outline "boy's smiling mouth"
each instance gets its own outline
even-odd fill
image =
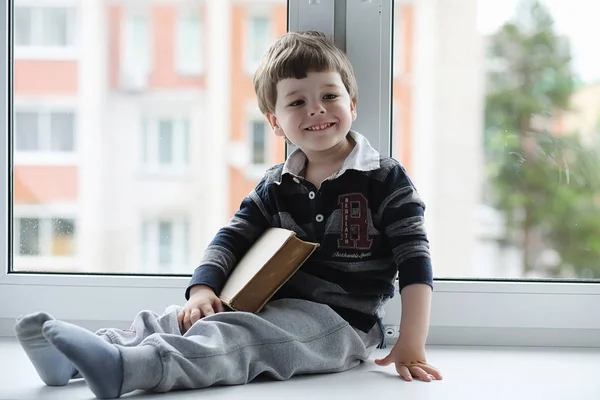
[[[314,125],[304,129],[310,131],[321,131],[329,128],[335,125],[335,123],[322,123],[324,124]]]

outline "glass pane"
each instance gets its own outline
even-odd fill
[[[395,10],[393,155],[405,166],[428,207],[426,213],[436,278],[600,278],[600,140],[600,59],[597,55],[597,39],[600,35],[597,2],[592,0],[563,1],[559,0],[467,0],[458,8],[451,2],[423,2],[395,0]]]
[[[31,112],[15,112],[15,133],[16,151],[34,151],[40,149],[39,126],[39,114]]]
[[[191,14],[195,11],[190,10],[188,14],[180,15],[177,24],[177,31],[176,44],[178,68],[180,72],[187,74],[198,74],[201,72],[202,54],[202,30],[200,16]]]
[[[159,265],[171,265],[173,256],[172,252],[173,250],[173,224],[170,222],[160,221],[158,225],[158,235],[159,241],[158,245],[159,251],[159,257],[158,261]]]
[[[253,164],[265,164],[265,136],[266,132],[265,127],[265,121],[256,121],[252,123],[253,145],[252,160]]]
[[[47,32],[46,20],[58,24],[79,17],[78,25],[99,30],[77,37],[81,49],[106,47],[106,51],[81,51],[78,58],[57,60],[55,54],[41,54],[34,60],[15,56],[14,104],[27,104],[15,116],[13,138],[15,149],[28,148],[27,158],[17,158],[13,170],[13,201],[16,254],[12,268],[17,271],[52,271],[130,274],[191,274],[217,230],[229,221],[243,199],[259,181],[255,168],[251,168],[255,144],[251,125],[258,118],[247,111],[258,108],[244,54],[249,54],[248,26],[258,10],[269,23],[269,37],[263,40],[261,53],[272,38],[286,31],[287,1],[245,2],[214,0],[188,0],[165,2],[137,1],[134,7],[124,2],[78,1],[72,17],[59,14],[33,18],[35,35],[48,35],[53,43],[64,42],[64,31]],[[180,14],[185,22],[182,28],[195,34],[199,31],[198,20],[218,15],[229,20],[200,23],[202,44],[216,42],[218,46],[199,46],[199,55],[186,58],[186,63],[206,62],[201,76],[185,76],[178,71],[177,49],[177,20]],[[266,151],[255,153],[269,165],[284,162],[285,142],[268,131],[263,140]],[[27,0],[34,9],[49,7],[46,0]],[[187,51],[199,43],[196,38],[184,42]],[[72,152],[73,157],[65,157],[47,150]],[[43,110],[43,118],[36,119],[30,111]]]
[[[74,115],[67,113],[53,113],[50,115],[51,133],[51,139],[50,147],[52,151],[65,152],[72,152],[74,149]]]
[[[251,30],[250,39],[252,43],[251,63],[258,64],[264,52],[269,46],[271,39],[269,30],[270,28],[270,20],[265,17],[253,17],[251,23]]]
[[[32,33],[32,9],[28,7],[15,7],[14,18],[14,44],[17,46],[29,46],[33,44],[32,42],[33,38]]]
[[[173,122],[169,121],[161,120],[159,123],[159,138],[158,142],[159,154],[159,162],[162,164],[173,164]]]
[[[42,13],[42,20],[43,27],[42,31],[43,45],[50,46],[66,46],[70,44],[70,39],[68,34],[69,30],[69,9],[56,7],[48,7],[40,10]]]
[[[19,248],[20,250],[19,254],[25,256],[36,256],[40,255],[40,220],[33,218],[19,218],[17,222],[20,230],[19,233]]]
[[[75,232],[74,219],[69,219],[60,218],[56,219],[52,219],[52,237],[51,256],[72,256],[75,252],[74,244]]]

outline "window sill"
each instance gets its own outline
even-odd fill
[[[191,170],[187,168],[158,168],[154,169],[146,168],[142,168],[137,172],[137,176],[141,179],[154,180],[172,180],[173,178],[183,180],[187,180],[191,178]]]
[[[15,46],[15,60],[29,60],[52,61],[76,61],[79,57],[79,53],[77,49],[73,47],[35,47]]]
[[[417,382],[405,382],[398,377],[393,364],[384,368],[375,365],[373,360],[387,355],[390,348],[376,350],[368,361],[349,371],[343,373],[294,377],[288,381],[278,382],[267,381],[228,387],[215,387],[191,391],[180,391],[157,395],[162,399],[196,399],[199,395],[204,399],[243,398],[330,399],[362,400],[375,395],[380,398],[393,398],[462,400],[481,399],[483,394],[487,400],[526,399],[565,399],[596,400],[600,391],[600,384],[594,377],[600,373],[600,349],[570,349],[491,347],[446,347],[430,346],[427,350],[428,361],[440,370],[445,379],[429,383]],[[66,400],[94,397],[88,388],[80,379],[62,388],[45,387],[15,339],[0,339],[0,354],[5,355],[0,362],[0,398],[35,398],[40,400],[60,398]],[[578,375],[572,371],[582,371]]]

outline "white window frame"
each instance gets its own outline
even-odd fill
[[[433,298],[429,339],[429,344],[587,346],[600,347],[600,320],[598,313],[600,302],[600,284],[595,283],[516,281],[465,281],[436,279]],[[0,336],[13,334],[14,318],[21,314],[38,310],[46,310],[60,318],[73,321],[91,329],[97,329],[108,323],[116,327],[127,327],[137,311],[145,309],[161,311],[169,304],[184,304],[183,291],[190,277],[159,277],[17,274],[8,274],[6,264],[0,273]],[[392,76],[389,44],[380,44],[385,50],[377,57],[357,57],[357,52],[362,49],[365,53],[377,46],[365,47],[365,43],[353,35],[346,33],[346,43],[357,67],[358,81],[361,86],[382,87],[378,92],[365,92],[362,97],[362,113],[387,113],[387,117],[369,126],[380,126],[369,139],[381,139],[385,149],[385,134],[389,135],[390,107],[380,107],[382,97],[389,103]],[[0,11],[0,53],[3,60],[0,64],[0,110],[0,124],[5,132],[1,146],[0,181],[5,194],[0,197],[1,208],[5,211],[0,216],[4,229],[0,229],[0,255],[4,260],[8,260],[6,231],[10,232],[10,220],[8,198],[8,126],[7,25],[7,4]],[[390,41],[391,12],[391,0],[374,0],[369,2],[348,2],[347,6],[352,18],[366,18],[361,25],[360,35],[370,38],[383,32],[384,41]],[[331,31],[333,10],[329,8],[334,1],[322,0],[313,4],[300,0],[289,0],[291,30],[303,29],[325,19],[324,31]],[[394,325],[399,323],[401,307],[398,294],[386,308],[384,323]],[[225,2],[212,2],[214,15],[228,16]],[[425,52],[414,71],[421,67],[424,74],[432,72],[427,66],[435,59],[429,59]],[[373,16],[380,11],[382,16],[389,16],[373,24]],[[303,17],[312,13],[322,18],[308,21]],[[357,26],[362,21],[354,19],[349,26]],[[437,2],[416,2],[424,7]],[[421,18],[428,18],[436,13],[422,13]],[[335,29],[338,34],[343,30],[337,25]],[[353,7],[363,7],[358,13]],[[226,21],[224,30],[230,25]]]
[[[268,3],[258,3],[256,4],[249,4],[246,8],[246,18],[243,22],[244,39],[242,43],[243,49],[243,67],[247,75],[252,76],[257,68],[260,60],[253,60],[252,56],[254,52],[253,29],[252,19],[257,18],[264,18],[270,21],[268,25],[268,36],[274,40],[274,25],[271,20],[273,13],[272,5]]]
[[[44,220],[40,225],[40,236],[41,234],[40,246],[42,250],[50,251],[47,247],[51,245],[53,233],[52,232],[52,225],[49,221],[53,219],[73,219],[75,226],[74,247],[74,253],[70,256],[54,256],[50,255],[32,256],[27,256],[15,255],[27,264],[28,267],[39,268],[43,268],[50,272],[56,272],[72,270],[76,270],[82,267],[80,254],[79,227],[78,211],[76,205],[68,204],[40,205],[16,204],[13,213],[15,222],[19,218],[28,218]],[[20,234],[18,231],[14,238],[13,245],[13,249],[17,247],[20,239]]]
[[[205,33],[205,20],[203,11],[197,3],[195,7],[190,7],[182,6],[177,12],[175,24],[174,44],[175,54],[175,69],[178,74],[184,76],[200,76],[204,74]],[[194,17],[197,21],[199,25],[199,60],[198,65],[190,62],[182,42],[184,40],[183,36],[185,33],[183,25],[189,17]]]
[[[20,7],[30,7],[38,10],[33,16],[39,18],[39,8],[69,8],[73,9],[69,15],[70,22],[67,28],[72,41],[71,45],[65,46],[15,46],[14,53],[16,59],[65,60],[76,60],[79,55],[78,36],[79,28],[79,0],[47,0],[42,3],[36,0],[15,0],[14,2]]]
[[[38,114],[38,129],[48,137],[44,140],[50,140],[50,113],[68,113],[73,114],[74,118],[73,133],[73,151],[63,152],[47,150],[35,151],[22,151],[17,149],[15,144],[16,138],[13,144],[15,155],[15,165],[20,166],[47,166],[54,165],[58,166],[75,165],[79,162],[78,141],[79,123],[78,110],[73,100],[50,99],[41,104],[37,101],[28,101],[21,99],[15,101],[14,112],[29,112]],[[17,124],[14,120],[12,124]]]
[[[182,273],[182,267],[189,265],[190,233],[190,220],[186,217],[162,216],[145,216],[140,219],[139,227],[140,231],[140,269],[142,273]],[[173,237],[171,249],[172,255],[172,262],[169,264],[160,264],[159,259],[160,250],[159,247],[159,226],[160,222],[167,222],[171,224]],[[146,249],[144,245],[144,227],[145,223],[148,228],[147,234],[148,248]],[[146,256],[149,260],[145,260],[144,252],[147,250]]]
[[[189,145],[191,138],[191,120],[186,115],[178,113],[169,114],[163,113],[144,113],[140,122],[140,169],[144,174],[159,175],[184,175],[190,172]],[[164,120],[170,121],[173,125],[172,140],[173,159],[171,164],[161,164],[160,159],[159,139],[160,131],[160,122]],[[147,159],[143,160],[145,151]],[[188,131],[186,136],[186,124]]]
[[[136,93],[146,90],[151,72],[154,68],[153,36],[153,27],[150,9],[142,9],[135,5],[125,6],[122,24],[123,24],[122,37],[120,44],[120,54],[119,77],[121,90],[125,92]],[[130,41],[128,36],[133,18],[142,18],[146,25],[147,42],[147,66],[137,62],[128,61],[131,51],[129,48]]]

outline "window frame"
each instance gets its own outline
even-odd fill
[[[68,10],[67,19],[69,24],[67,27],[67,36],[73,42],[64,46],[34,45],[23,45],[15,46],[14,53],[16,59],[23,59],[64,60],[73,60],[78,58],[79,54],[78,37],[76,33],[79,28],[79,5],[77,0],[48,0],[41,5],[35,0],[19,0],[18,7],[26,7],[32,9],[32,20],[41,19],[41,13],[40,9],[47,8],[64,8]],[[32,38],[35,37],[35,27],[31,27]]]
[[[194,77],[204,75],[205,71],[204,64],[205,66],[205,21],[202,6],[193,7],[185,6],[181,6],[176,10],[174,40],[174,61],[176,73],[182,76],[187,76]],[[193,65],[186,57],[185,46],[183,45],[182,38],[185,33],[183,25],[189,23],[192,18],[194,22],[198,22],[199,58],[198,65]]]
[[[600,347],[600,319],[597,311],[600,304],[600,284],[559,280],[542,282],[509,280],[465,280],[435,279],[428,344],[462,345],[528,345]],[[103,326],[127,327],[136,311],[148,309],[159,312],[170,304],[184,304],[183,291],[189,280],[189,276],[138,276],[61,274],[9,273],[6,265],[0,272],[0,335],[13,335],[14,318],[21,314],[43,309],[63,319],[72,321],[90,329],[97,329]],[[340,35],[345,29],[328,19],[332,16],[334,0],[323,0],[314,4],[299,0],[289,0],[288,7],[290,30],[319,27],[314,25],[324,21],[323,30]],[[6,232],[12,232],[12,212],[9,201],[12,191],[9,169],[11,138],[5,134],[0,149],[0,183],[4,191],[0,204],[4,211],[0,216],[0,221],[6,229],[0,230],[0,257],[9,261],[10,236]],[[391,85],[392,73],[388,53],[378,61],[368,60],[371,71],[376,70],[374,63],[379,63],[379,73],[364,74],[366,69],[359,58],[353,60],[357,65],[359,85],[366,86],[373,78],[383,88],[380,92],[370,95],[387,100],[391,106]],[[7,61],[0,64],[0,107],[3,111],[0,115],[0,123],[4,132],[9,134],[12,122],[7,111],[12,110],[12,95],[9,91]],[[7,41],[8,33],[7,24],[9,1],[0,10],[0,52],[5,61],[9,59]],[[390,33],[392,0],[375,0],[371,2],[360,2],[362,7],[381,7],[383,16],[390,15],[379,22],[386,32]],[[386,307],[385,324],[395,325],[399,323],[401,311],[400,296],[396,295]],[[389,136],[390,110],[388,116],[370,138],[389,145],[389,138],[385,137],[386,128]],[[364,24],[360,34],[374,35],[381,33],[381,26]],[[210,12],[212,16],[229,16],[224,4],[219,4]],[[380,102],[363,100],[362,113],[369,112],[369,106],[377,108]],[[355,53],[362,48],[360,43],[349,42]],[[312,14],[320,17],[309,21],[305,17]],[[391,43],[382,43],[381,48],[390,48]],[[354,3],[341,6],[351,9]],[[384,41],[391,41],[391,36],[383,37]],[[355,13],[353,18],[360,18],[360,13]],[[225,20],[223,26],[227,27],[231,24]]]

